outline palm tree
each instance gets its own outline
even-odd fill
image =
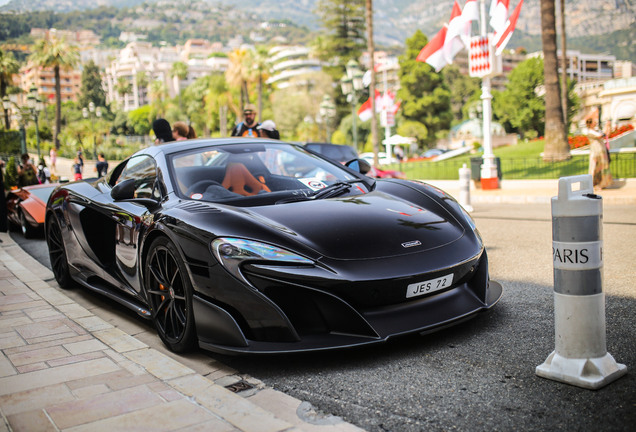
[[[123,98],[125,97],[125,95],[130,93],[132,89],[132,85],[130,81],[125,77],[121,76],[117,78],[117,82],[115,86],[115,89],[119,96]]]
[[[40,67],[45,68],[52,67],[54,71],[55,83],[55,97],[56,95],[54,141],[56,148],[60,148],[59,136],[61,125],[61,91],[60,70],[69,70],[74,68],[79,62],[79,56],[77,47],[69,44],[63,39],[47,38],[39,41],[35,44],[33,52],[28,59],[34,64]]]
[[[246,59],[249,55],[247,50],[242,47],[231,52],[229,56],[230,63],[226,72],[226,80],[230,86],[240,88],[240,112],[242,112],[245,104],[250,102],[247,83],[249,75],[249,67],[246,61]]]
[[[155,110],[155,118],[164,117],[165,105],[165,101],[168,96],[168,92],[166,86],[164,82],[160,80],[155,80],[150,83],[150,92],[149,94],[152,105]]]
[[[545,104],[545,131],[544,160],[549,161],[565,160],[570,158],[570,151],[565,128],[559,88],[558,66],[556,36],[555,4],[555,0],[541,0],[542,44],[543,42],[544,64]]]
[[[11,52],[4,53],[1,49],[0,52],[0,99],[4,98],[7,94],[8,87],[12,86],[13,82],[13,77],[18,74],[20,66]],[[8,131],[10,124],[8,110],[4,110],[5,123],[5,127]]]
[[[258,99],[258,122],[262,122],[263,101],[262,103],[264,82],[268,79],[270,67],[268,51],[264,46],[258,46],[251,56],[251,62],[254,79],[257,83]]]
[[[175,89],[178,97],[179,105],[180,110],[182,111],[182,103],[181,96],[180,81],[185,80],[188,75],[188,66],[185,62],[177,61],[172,64],[170,75],[174,78]]]
[[[141,96],[139,105],[145,105],[146,102],[145,97],[147,90],[148,84],[149,86],[149,81],[148,76],[146,71],[138,71],[135,76],[135,83],[137,87],[137,93]],[[146,91],[140,91],[140,89],[145,89]]]

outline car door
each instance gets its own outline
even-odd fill
[[[134,201],[122,201],[114,202],[116,206],[113,210],[112,217],[116,224],[115,231],[115,263],[119,273],[126,283],[138,293],[141,289],[139,255],[139,242],[142,234],[152,222],[154,215],[147,206]],[[158,204],[161,199],[161,187],[158,182],[156,161],[152,157],[145,155],[139,155],[131,158],[113,183],[120,183],[130,179],[134,180],[134,198],[140,198],[151,199]]]

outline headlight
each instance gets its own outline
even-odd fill
[[[281,263],[298,264],[313,264],[313,261],[281,248],[271,245],[249,240],[236,238],[216,238],[211,244],[213,252],[219,262],[231,273],[239,279],[246,280],[241,274],[239,268],[240,264],[249,260],[272,261]]]

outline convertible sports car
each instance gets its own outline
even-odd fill
[[[31,238],[42,234],[45,219],[46,203],[53,190],[57,187],[58,183],[52,183],[39,185],[27,186],[18,189],[9,191],[6,198],[7,208],[7,217],[10,223],[15,227],[19,227],[26,238]]]
[[[414,332],[426,332],[461,321],[494,306],[502,295],[502,285],[489,279],[486,250],[471,218],[451,196],[425,183],[395,179],[372,179],[354,170],[358,160],[345,167],[295,144],[265,139],[234,138],[189,140],[155,146],[138,151],[103,178],[93,182],[78,181],[60,186],[48,200],[45,229],[53,271],[60,286],[70,288],[77,283],[111,297],[153,321],[164,344],[177,353],[196,347],[223,353],[275,353],[349,347],[385,341],[392,337]]]

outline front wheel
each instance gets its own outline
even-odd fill
[[[69,266],[62,234],[62,230],[59,222],[56,217],[57,216],[52,215],[47,219],[46,232],[47,232],[46,239],[49,251],[49,256],[52,270],[59,286],[64,289],[74,288],[75,284],[70,275]]]
[[[144,279],[145,292],[151,309],[153,321],[160,337],[164,343],[171,351],[179,353],[187,352],[195,347],[197,341],[192,302],[193,290],[184,264],[181,260],[176,248],[168,239],[161,237],[154,240],[150,247],[145,264]]]

